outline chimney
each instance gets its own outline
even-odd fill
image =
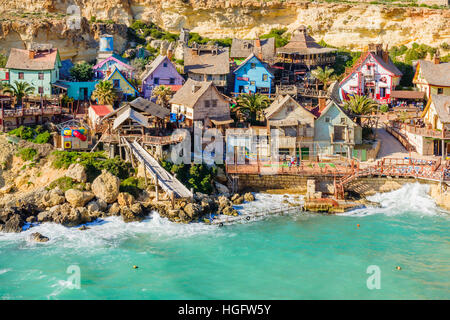
[[[257,54],[257,56],[262,62],[263,57],[262,56],[262,51],[260,38],[259,37],[254,41]]]
[[[29,59],[34,59],[35,57],[35,53],[37,53],[33,50],[29,50],[28,53],[29,51]]]
[[[320,97],[318,98],[319,104],[319,112],[321,113],[326,107],[326,98],[324,97]]]
[[[440,56],[439,51],[438,49],[434,55],[433,59],[433,63],[435,64],[440,64]]]
[[[382,57],[385,62],[388,63],[389,59],[389,56],[388,45],[386,45],[386,49],[383,51],[382,52]]]
[[[167,52],[167,56],[169,60],[171,60],[173,56],[173,50],[169,49]]]

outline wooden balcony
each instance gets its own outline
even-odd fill
[[[54,115],[61,114],[63,109],[59,106],[48,106],[50,107],[38,108],[31,108],[9,109],[5,109],[1,110],[0,114],[0,118],[14,118],[28,116],[33,116]]]
[[[330,95],[329,95],[328,91],[322,90],[318,90],[311,88],[306,88],[294,85],[278,85],[276,88],[278,94],[283,94],[283,95],[287,94],[292,95],[300,95],[306,97],[312,97],[317,98],[321,97],[325,98],[329,98]]]
[[[277,56],[276,62],[293,64],[312,65],[318,65],[331,64],[335,62],[336,57],[334,56],[326,56],[314,58],[291,58],[283,57],[279,56],[278,58]]]
[[[389,123],[391,127],[398,131],[399,130],[403,130],[410,133],[420,135],[426,137],[441,139],[450,139],[450,132],[449,130],[445,130],[443,131],[424,127],[420,127],[396,121],[390,121]]]

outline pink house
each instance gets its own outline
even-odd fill
[[[94,72],[95,74],[95,78],[99,79],[103,79],[107,77],[114,71],[114,67],[117,67],[122,74],[128,79],[134,78],[134,73],[135,69],[130,65],[121,60],[113,55],[104,60],[93,67]]]
[[[381,103],[390,103],[391,99],[390,97],[391,93],[399,83],[402,73],[394,64],[389,57],[387,49],[383,50],[381,44],[370,44],[367,52],[363,53],[359,59],[350,70],[346,70],[346,74],[344,78],[340,83],[340,88],[339,92],[341,100],[348,100],[350,95],[362,95],[367,96]]]
[[[167,56],[160,55],[149,65],[148,65],[141,77],[142,81],[142,93],[144,97],[149,100],[151,99],[153,89],[159,85],[163,85],[169,87],[174,91],[178,91],[184,83],[183,77],[177,72],[176,68]]]

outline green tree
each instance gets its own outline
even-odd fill
[[[327,91],[328,85],[328,84],[336,78],[333,74],[334,70],[334,69],[327,66],[324,69],[320,66],[315,69],[311,71],[312,76],[323,84],[323,89]]]
[[[14,84],[6,83],[3,86],[3,93],[7,93],[11,95],[16,98],[16,103],[20,105],[22,104],[22,100],[24,97],[33,93],[35,89],[33,86],[26,82],[20,81],[14,81]]]
[[[259,113],[270,105],[270,101],[268,97],[264,95],[258,94],[242,94],[237,100],[237,104],[239,109],[242,113],[246,115],[247,119],[249,119],[252,124],[256,123],[258,113]]]
[[[85,62],[80,63],[76,64],[70,69],[70,75],[78,81],[89,81],[93,78],[94,74],[93,67],[92,65]]]
[[[172,98],[172,91],[169,87],[161,85],[153,89],[152,94],[152,98],[157,98],[156,103],[168,108],[170,99]]]
[[[98,103],[104,105],[112,105],[116,99],[117,97],[117,92],[112,83],[108,81],[100,81],[95,87],[95,89],[92,94],[92,99],[94,99],[98,100]]]
[[[349,100],[344,104],[344,109],[356,116],[369,114],[377,109],[378,105],[375,101],[365,96],[356,95],[352,96],[351,96]],[[361,124],[361,119],[360,117],[356,117],[356,121],[360,126]]]
[[[7,61],[7,57],[5,55],[1,54],[0,55],[0,68],[4,68],[6,65]]]

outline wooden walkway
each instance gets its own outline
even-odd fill
[[[122,138],[124,143],[129,149],[139,162],[143,164],[146,170],[153,178],[157,185],[159,185],[167,194],[172,195],[178,198],[193,198],[193,193],[186,188],[181,182],[169,173],[160,165],[158,161],[154,158],[136,141],[131,143],[126,139]]]

